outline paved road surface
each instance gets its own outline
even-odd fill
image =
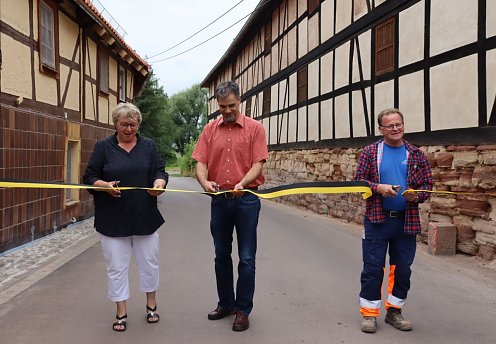
[[[158,297],[161,320],[156,326],[145,323],[145,298],[139,293],[135,265],[131,271],[131,297],[128,307],[128,329],[124,334],[111,331],[115,306],[106,298],[105,267],[100,247],[94,234],[88,238],[86,251],[84,244],[77,244],[74,252],[84,251],[78,255],[62,252],[63,265],[54,258],[46,266],[22,275],[32,282],[19,281],[7,290],[26,289],[8,297],[0,287],[0,343],[86,343],[252,343],[283,344],[296,343],[465,343],[496,343],[496,271],[482,268],[466,257],[432,257],[426,253],[425,246],[420,245],[413,269],[412,291],[403,314],[414,322],[414,331],[405,333],[394,329],[380,318],[378,332],[372,335],[361,333],[358,306],[359,276],[361,267],[360,246],[361,228],[264,200],[260,221],[256,295],[250,330],[240,333],[231,332],[232,317],[217,321],[208,321],[205,315],[216,306],[212,242],[209,231],[209,197],[204,195],[169,193],[160,197],[160,206],[167,223],[160,229],[161,251],[161,286]],[[169,187],[176,189],[198,189],[196,182],[189,178],[174,178]]]

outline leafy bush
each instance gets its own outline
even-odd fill
[[[179,165],[182,177],[183,176],[194,176],[195,172],[196,162],[191,156],[196,144],[196,141],[192,141],[185,145],[185,149],[184,153],[179,159]]]

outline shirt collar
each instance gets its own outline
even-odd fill
[[[233,124],[236,124],[242,127],[244,127],[245,121],[245,116],[242,114],[240,112],[236,120]],[[218,126],[223,125],[229,125],[225,123],[223,117],[221,116],[218,123]]]

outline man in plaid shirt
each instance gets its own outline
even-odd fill
[[[377,329],[377,323],[381,302],[381,289],[384,273],[386,254],[389,250],[390,268],[388,279],[388,298],[384,304],[387,311],[385,322],[400,330],[407,331],[412,329],[412,323],[402,317],[401,309],[405,302],[410,285],[411,267],[415,256],[416,246],[416,236],[421,230],[418,204],[427,200],[430,194],[426,192],[415,192],[407,190],[432,190],[432,173],[427,159],[421,150],[413,146],[403,139],[404,133],[404,123],[403,114],[397,109],[386,109],[378,115],[379,130],[384,139],[365,147],[359,159],[354,180],[368,182],[373,192],[373,196],[367,199],[362,240],[363,268],[361,275],[360,310],[363,317],[361,331],[373,334]]]

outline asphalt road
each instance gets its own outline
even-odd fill
[[[347,224],[268,201],[263,201],[259,227],[259,245],[257,259],[257,283],[250,330],[239,333],[231,331],[233,317],[215,321],[207,320],[207,313],[215,308],[217,300],[213,267],[213,246],[209,231],[209,196],[170,192],[160,197],[160,207],[167,223],[160,229],[161,251],[161,285],[158,295],[160,323],[152,325],[145,322],[145,298],[139,291],[134,261],[131,273],[131,298],[128,304],[128,330],[122,334],[111,330],[115,307],[106,297],[106,273],[100,245],[96,244],[27,289],[0,306],[0,343],[75,343],[178,343],[265,343],[269,344],[288,343],[451,343],[496,343],[496,271],[483,269],[472,259],[465,257],[433,257],[427,254],[424,246],[420,244],[413,268],[412,289],[403,314],[414,323],[414,331],[401,332],[386,324],[381,315],[377,334],[365,334],[360,331],[361,316],[358,311],[359,278],[361,267],[361,230],[359,226]],[[169,189],[199,189],[195,180],[188,178],[172,178]]]

